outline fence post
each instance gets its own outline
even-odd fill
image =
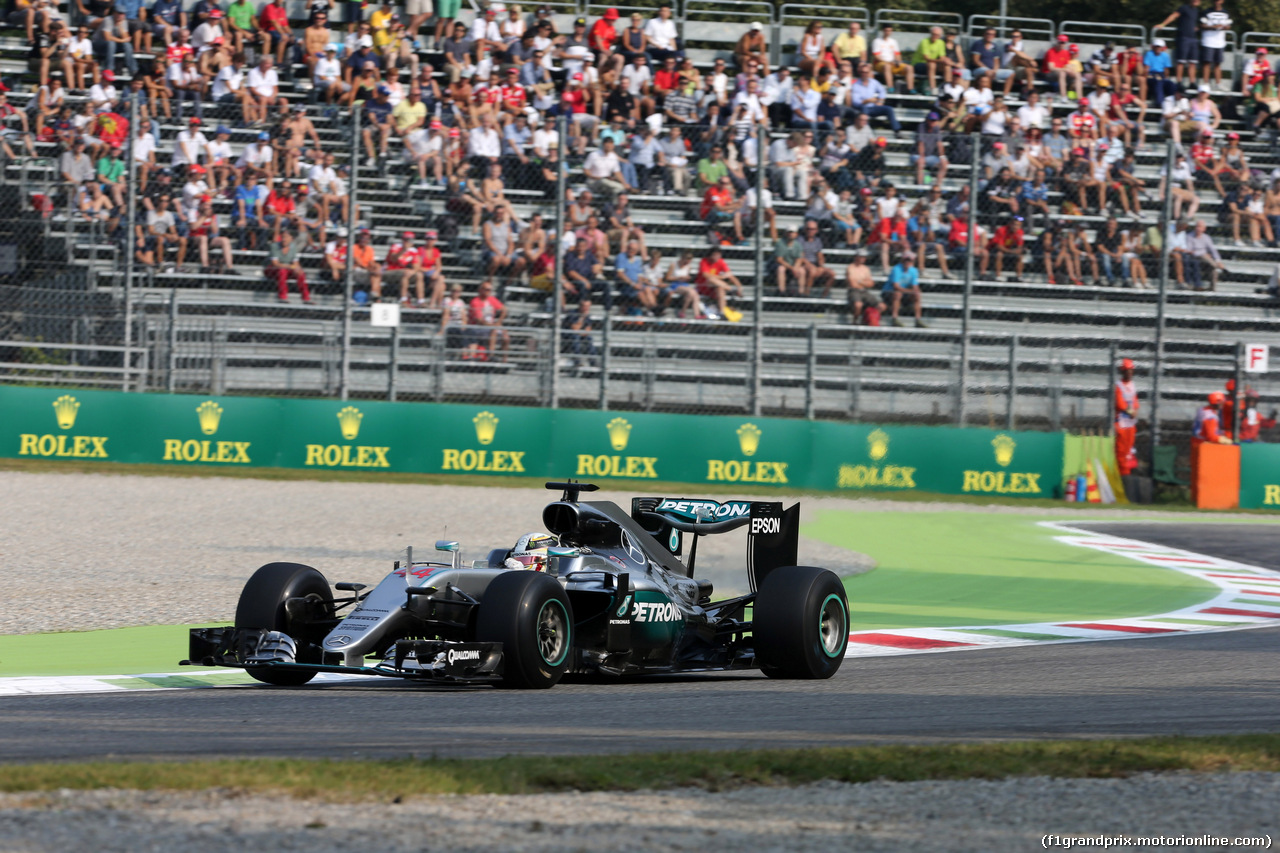
[[[970,174],[969,178],[970,202],[968,217],[968,241],[962,302],[961,333],[961,351],[958,382],[957,425],[963,427],[966,422],[967,389],[969,381],[970,351],[969,331],[971,311],[971,296],[974,273],[978,199],[978,179],[980,166],[981,134],[975,133],[970,136]]]
[[[347,400],[350,392],[350,352],[353,317],[354,265],[354,251],[358,205],[358,183],[360,144],[360,109],[353,104],[351,116],[352,137],[349,155],[350,181],[348,188],[347,245],[346,264],[344,282],[340,383],[340,399]]]
[[[763,236],[765,204],[764,196],[766,171],[765,160],[768,137],[766,127],[762,124],[756,127],[756,151],[757,171],[755,185],[756,193],[754,270],[755,278],[752,368],[751,415],[758,418],[762,411],[762,402],[763,292],[765,285]]]
[[[396,402],[398,364],[398,358],[400,346],[400,325],[392,326],[390,331],[389,348],[388,381],[388,402]]]
[[[130,391],[130,372],[132,365],[132,341],[133,337],[132,322],[132,288],[134,273],[134,248],[137,207],[137,172],[133,149],[139,132],[138,121],[138,101],[136,97],[130,99],[129,124],[130,128],[128,158],[128,182],[125,250],[125,275],[123,285],[124,317],[123,341],[124,345],[124,369],[122,373],[122,391],[126,392]]]
[[[176,286],[171,289],[169,309],[169,319],[167,365],[166,392],[172,394],[176,392],[176,377],[179,309],[177,299],[177,291]]]
[[[1172,175],[1175,153],[1175,142],[1171,139],[1166,142],[1164,194],[1162,201],[1162,211],[1159,221],[1162,233],[1158,295],[1154,344],[1154,358],[1152,370],[1150,471],[1155,471],[1155,454],[1160,441],[1160,419],[1161,375],[1163,367],[1163,356],[1166,297],[1169,277],[1172,207]],[[1198,262],[1198,258],[1191,261]]]
[[[554,254],[554,264],[552,296],[552,351],[550,359],[550,408],[558,408],[560,392],[559,385],[559,361],[561,354],[563,279],[563,264],[565,209],[567,182],[567,116],[563,115],[557,117],[557,148],[558,152],[555,206],[555,230],[551,248]]]
[[[611,317],[607,312],[603,318],[602,331],[602,338],[600,356],[599,394],[600,398],[599,407],[601,411],[607,411],[609,407],[608,395],[609,391],[610,334],[611,322]]]
[[[1232,441],[1239,443],[1240,425],[1243,413],[1244,384],[1245,344],[1238,341],[1235,355],[1233,403],[1232,434]]]
[[[815,416],[815,393],[817,350],[817,325],[811,323],[808,329],[808,339],[806,369],[805,400],[805,412],[807,420],[813,420]]]
[[[1008,359],[1008,387],[1006,411],[1006,430],[1015,430],[1019,347],[1019,336],[1015,334],[1010,337]]]

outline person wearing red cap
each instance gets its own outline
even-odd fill
[[[1080,90],[1080,82],[1077,75],[1075,79],[1071,79],[1068,66],[1072,60],[1072,56],[1069,50],[1069,37],[1061,33],[1057,38],[1056,43],[1047,50],[1044,59],[1044,79],[1052,85],[1056,84],[1057,96],[1066,101],[1070,83],[1075,92]],[[1048,98],[1052,100],[1052,94]]]
[[[621,73],[623,62],[622,54],[614,54],[613,45],[619,39],[615,24],[619,16],[617,9],[609,6],[601,17],[592,25],[587,35],[587,46],[597,56],[597,67],[603,71],[607,65],[613,65],[615,73]]]
[[[1136,386],[1133,380],[1134,372],[1134,362],[1126,357],[1121,362],[1119,369],[1120,378],[1116,380],[1113,391],[1115,454],[1118,470],[1122,476],[1132,474],[1138,465],[1134,444],[1136,433],[1137,416],[1140,406]]]
[[[1244,74],[1245,86],[1250,90],[1265,78],[1274,75],[1267,47],[1259,47],[1255,52],[1254,56],[1246,66]]]
[[[393,285],[398,281],[400,285],[400,303],[408,305],[409,301],[409,287],[413,285],[418,307],[425,306],[424,291],[424,279],[418,249],[413,245],[417,235],[407,231],[402,234],[402,239],[391,244],[388,248],[382,267],[385,282]]]
[[[1208,395],[1207,404],[1198,410],[1192,424],[1192,443],[1193,447],[1206,442],[1211,443],[1232,444],[1231,438],[1221,430],[1221,412],[1225,397],[1222,392],[1213,392]]]

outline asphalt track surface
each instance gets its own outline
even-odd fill
[[[251,688],[9,698],[0,700],[0,755],[12,761],[218,756],[378,757],[481,756],[844,745],[913,742],[1263,732],[1280,730],[1280,627],[1219,633],[846,660],[836,677],[821,682],[777,682],[753,672],[626,681],[567,682],[545,692],[512,692],[489,687],[445,688],[386,682],[291,688]],[[1126,524],[1087,525],[1093,529],[1276,568],[1275,530],[1247,525]]]

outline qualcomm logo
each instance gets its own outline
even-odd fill
[[[447,663],[451,665],[459,661],[480,661],[480,651],[476,649],[459,649],[449,648],[446,654]]]

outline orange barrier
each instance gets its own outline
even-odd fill
[[[1197,443],[1192,445],[1191,458],[1191,482],[1192,498],[1198,508],[1207,509],[1233,509],[1239,506],[1240,476],[1240,447],[1236,445],[1226,445],[1207,443]]]

